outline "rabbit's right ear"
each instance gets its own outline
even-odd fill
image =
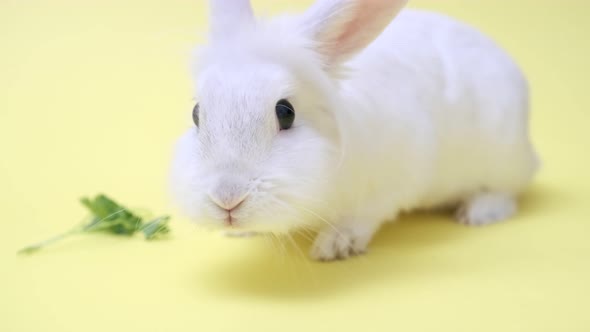
[[[210,20],[210,30],[212,39],[215,40],[223,39],[231,36],[242,29],[254,23],[254,15],[249,0],[209,0]]]
[[[302,16],[301,27],[306,34],[314,43],[315,50],[324,57],[324,60],[329,67],[335,66],[349,59],[368,45],[381,33],[406,4],[408,0],[316,0],[315,4]]]

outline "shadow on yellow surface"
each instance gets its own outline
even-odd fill
[[[518,229],[531,226],[523,224],[535,222],[535,216],[561,209],[566,198],[557,190],[538,185],[521,198],[522,211],[515,219],[502,224],[483,227],[467,227],[454,223],[448,211],[416,213],[403,216],[399,222],[387,224],[383,227],[371,244],[369,254],[356,257],[351,260],[325,263],[310,262],[307,253],[311,243],[311,234],[299,234],[289,238],[269,238],[261,241],[266,243],[245,255],[239,254],[205,271],[199,268],[195,275],[195,282],[201,287],[208,287],[212,294],[243,294],[249,296],[281,299],[290,298],[312,299],[330,296],[334,293],[345,294],[364,285],[393,281],[400,286],[431,278],[433,273],[439,278],[450,278],[476,270],[481,274],[496,267],[489,260],[481,259],[472,253],[459,253],[471,260],[466,264],[447,264],[438,256],[449,246],[453,247],[464,241],[475,241],[482,236],[488,240],[487,233],[508,228]],[[498,246],[498,242],[489,244]]]

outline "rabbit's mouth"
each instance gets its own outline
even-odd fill
[[[223,222],[224,226],[233,228],[237,226],[238,226],[238,218],[233,215],[232,211],[229,211],[228,210],[227,215]]]
[[[216,223],[220,224],[224,227],[232,228],[243,227],[243,222],[239,222],[244,218],[240,214],[240,206],[237,206],[230,209],[223,208],[216,205],[216,206],[212,207],[214,211],[212,211],[211,216],[216,222]]]

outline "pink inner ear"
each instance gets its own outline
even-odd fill
[[[355,37],[354,35],[368,18],[368,4],[362,2],[357,4],[354,9],[353,20],[348,22],[347,23],[344,30],[336,40],[336,44],[343,46],[349,43]]]
[[[345,23],[343,31],[333,43],[339,54],[333,54],[336,57],[349,54],[359,50],[367,45],[388,25],[390,21],[407,1],[405,0],[356,0],[352,6],[352,20]]]

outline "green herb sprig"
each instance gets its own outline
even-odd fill
[[[142,232],[146,240],[150,240],[162,237],[170,232],[168,224],[170,216],[161,216],[146,222],[143,218],[133,213],[113,200],[102,194],[98,194],[94,199],[82,198],[81,203],[90,211],[91,215],[90,222],[74,227],[68,231],[38,243],[26,247],[18,251],[19,254],[31,254],[47,246],[74,234],[78,234],[98,232],[120,235],[131,236],[138,232]]]

